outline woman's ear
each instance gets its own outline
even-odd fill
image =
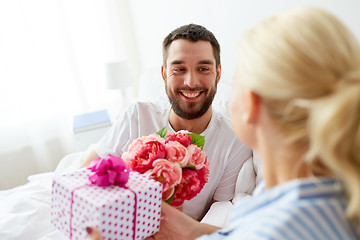
[[[253,123],[257,120],[260,108],[261,103],[261,99],[259,95],[254,92],[250,90],[246,90],[244,94],[245,100],[245,115],[244,113],[245,121],[248,123]]]

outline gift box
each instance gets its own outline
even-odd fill
[[[89,182],[89,176],[93,173],[88,169],[86,169],[53,177],[52,187],[51,212],[51,223],[71,239],[87,239],[86,226],[93,226],[97,228],[105,239],[143,239],[154,234],[159,230],[161,209],[161,203],[162,187],[161,183],[148,178],[136,172],[130,172],[128,182],[123,186],[109,185],[111,186],[98,186]]]

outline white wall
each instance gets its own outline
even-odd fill
[[[134,29],[142,70],[153,68],[158,68],[160,78],[160,68],[162,61],[161,48],[162,40],[168,33],[179,26],[191,23],[196,23],[204,26],[214,33],[218,40],[222,48],[222,81],[231,83],[234,72],[235,60],[235,56],[234,51],[237,40],[241,34],[263,18],[274,14],[282,10],[301,5],[311,5],[320,6],[328,10],[340,18],[357,36],[360,40],[360,29],[359,25],[360,19],[360,0],[320,0],[316,1],[286,0],[184,0],[129,0],[130,4]]]

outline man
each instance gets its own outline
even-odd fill
[[[184,203],[184,212],[198,220],[202,218],[214,201],[227,201],[233,199],[237,176],[244,162],[252,157],[252,151],[237,140],[232,130],[228,118],[212,109],[212,104],[221,75],[220,52],[220,47],[214,35],[204,27],[193,24],[180,27],[171,32],[163,41],[163,64],[161,68],[161,72],[169,102],[139,102],[132,105],[120,116],[114,125],[98,143],[86,159],[83,166],[87,166],[91,160],[99,156],[104,157],[109,154],[120,156],[136,138],[154,133],[165,126],[172,131],[185,130],[206,136],[204,150],[208,157],[210,174],[208,182],[200,193],[193,199]],[[244,184],[254,185],[251,179],[243,178]],[[252,167],[249,171],[253,171]]]

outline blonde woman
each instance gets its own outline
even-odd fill
[[[164,203],[160,231],[151,238],[156,239],[237,239],[359,239],[360,201],[360,47],[355,38],[339,20],[329,13],[321,9],[309,7],[303,7],[285,12],[262,22],[246,34],[240,41],[237,54],[238,60],[234,91],[230,109],[232,124],[237,137],[244,143],[258,152],[264,164],[264,185],[257,188],[253,198],[234,207],[232,223],[228,229],[218,230],[212,226],[197,222]],[[98,233],[94,231],[92,237]]]

